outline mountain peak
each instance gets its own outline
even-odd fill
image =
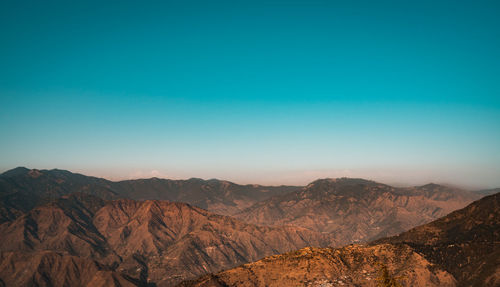
[[[373,181],[360,178],[354,178],[342,177],[340,178],[330,178],[318,179],[310,183],[307,187],[308,188],[315,186],[326,186],[335,185],[339,186],[360,185],[372,185],[377,183]]]
[[[441,185],[434,183],[433,184],[432,182],[421,186],[419,186],[419,188],[430,189],[434,189],[443,187],[443,185]]]
[[[1,176],[5,177],[9,177],[21,175],[27,174],[31,170],[25,167],[16,167],[16,168],[9,170],[1,174]]]

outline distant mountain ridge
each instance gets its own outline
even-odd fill
[[[340,245],[355,242],[366,242],[374,239],[396,234],[413,227],[430,221],[462,207],[480,197],[481,195],[454,188],[433,184],[410,188],[397,188],[364,179],[345,178],[316,180],[305,187],[281,186],[240,185],[220,180],[205,180],[193,178],[186,180],[175,180],[152,178],[114,182],[99,178],[90,177],[61,170],[31,170],[24,168],[16,168],[0,175],[0,222],[11,221],[36,206],[74,192],[81,192],[91,194],[107,200],[125,198],[140,200],[165,200],[188,203],[224,215],[231,215],[245,222],[260,225],[290,225],[302,227],[315,231],[334,235],[333,244]]]
[[[500,192],[500,188],[495,188],[491,189],[487,189],[479,190],[472,191],[475,193],[483,196],[495,194],[499,192]]]
[[[379,238],[400,233],[412,227],[428,222],[445,215],[452,211],[463,207],[481,196],[455,188],[432,184],[408,188],[397,188],[364,179],[341,178],[337,179],[324,179],[316,180],[300,190],[277,196],[259,202],[233,216],[247,222],[260,225],[287,225],[300,226],[319,232],[333,234],[338,245],[342,245],[357,242],[366,242]]]
[[[185,202],[220,214],[231,215],[240,211],[256,202],[276,195],[294,191],[301,187],[286,186],[239,185],[231,182],[212,179],[206,180],[193,178],[186,180],[176,180],[152,178],[148,179],[128,180],[115,182],[100,178],[92,177],[57,169],[49,170],[39,170],[20,167],[5,172],[0,175],[0,222],[14,219],[21,214],[28,211],[37,205],[74,192],[82,192],[90,194],[106,199],[128,198],[138,200],[145,200],[152,199]]]

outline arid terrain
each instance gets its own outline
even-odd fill
[[[184,282],[179,286],[190,287],[250,286],[381,286],[395,286],[388,283],[392,280],[403,286],[500,286],[500,192],[475,202],[463,209],[454,212],[433,222],[415,228],[398,236],[381,239],[366,245],[350,245],[340,248],[306,248],[293,252],[267,257],[261,260],[215,274],[211,274],[193,281]],[[383,270],[387,270],[386,277]]]
[[[386,270],[386,277],[399,279],[406,286],[466,286],[464,282],[477,286],[498,283],[498,194],[486,197],[463,209],[394,237],[388,237],[429,222],[465,206],[480,197],[479,193],[433,184],[409,188],[397,188],[367,180],[346,178],[318,180],[304,187],[282,186],[238,185],[227,181],[194,179],[184,180],[146,179],[115,182],[59,170],[35,170],[17,168],[0,175],[0,284],[7,286],[173,286],[180,283],[186,286],[375,286],[382,270]]]
[[[137,201],[126,199],[106,201],[87,194],[75,193],[61,198],[55,201],[35,208],[14,220],[0,225],[1,242],[0,249],[15,266],[17,259],[23,261],[27,253],[36,257],[41,252],[52,251],[65,256],[70,255],[93,260],[140,282],[153,282],[159,286],[169,286],[178,281],[209,272],[217,271],[262,258],[267,255],[280,253],[308,246],[328,246],[328,237],[300,227],[262,227],[244,223],[230,217],[215,214],[187,204],[164,201]],[[40,271],[50,278],[48,271],[37,265],[31,265],[32,269],[25,269],[23,275],[30,277]],[[65,277],[69,275],[65,272],[59,276]],[[4,281],[11,282],[1,276]]]
[[[468,204],[481,196],[458,189],[435,184],[406,188],[397,188],[387,185],[362,179],[340,178],[342,179],[323,179],[315,181],[298,191],[288,193],[259,202],[239,213],[234,216],[246,222],[262,225],[288,225],[299,226],[333,236],[334,246],[339,246],[352,243],[366,242],[383,237],[398,234],[420,224],[426,223],[445,215]]]
[[[427,260],[407,246],[396,246],[388,244],[382,244],[373,246],[349,245],[345,247],[336,249],[328,248],[305,248],[297,251],[270,257],[213,275],[208,275],[196,281],[184,282],[180,286],[198,287],[233,286],[333,286],[378,286],[381,269],[387,268],[393,278],[404,278],[404,285],[409,286],[455,286],[455,278],[441,268],[432,266]]]
[[[464,208],[428,224],[416,227],[397,236],[381,239],[374,242],[379,243],[404,244],[411,246],[416,251],[421,254],[431,262],[444,268],[449,272],[460,282],[459,286],[500,286],[500,193],[495,194],[485,197]]]

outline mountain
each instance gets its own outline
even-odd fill
[[[55,169],[51,171],[31,169],[20,167],[8,171],[0,175],[0,223],[7,221],[12,220],[35,207],[36,205],[44,203],[74,192],[83,192],[98,196],[105,199],[119,198],[119,195],[112,188],[107,180],[72,173],[68,171]]]
[[[495,189],[490,189],[476,190],[472,192],[478,194],[482,196],[483,196],[495,194],[500,192],[500,188],[493,188]]]
[[[153,178],[149,179],[127,180],[114,183],[113,186],[121,196],[137,200],[145,200],[152,199],[185,202],[216,213],[226,215],[232,215],[239,212],[255,203],[277,195],[288,193],[300,189],[300,187],[290,186],[263,186],[254,184],[244,185],[240,185],[227,181],[219,180],[215,179],[205,180],[194,178],[186,180],[173,180]]]
[[[384,245],[369,246],[351,245],[339,249],[325,248],[313,248],[309,247],[285,254],[267,257],[259,261],[243,265],[220,273],[207,275],[192,281],[182,282],[178,287],[252,287],[309,286],[314,287],[347,286],[379,286],[380,280],[385,277],[380,273],[387,271],[386,279],[392,279],[409,286],[455,286],[455,279],[441,268],[432,265],[427,260],[407,246],[396,246],[388,244]]]
[[[463,207],[481,196],[457,189],[434,184],[408,188],[398,188],[363,179],[341,178],[339,179],[323,179],[315,181],[300,190],[271,198],[259,202],[235,215],[239,219],[246,222],[261,225],[293,225],[332,235],[337,246],[359,242],[367,242],[375,239],[400,233],[418,225],[429,222],[452,211]]]
[[[365,245],[350,245],[340,248],[304,248],[297,251],[267,257],[261,260],[214,274],[209,274],[194,280],[182,282],[179,286],[186,287],[281,286],[437,286],[500,286],[500,192],[474,202],[466,207],[430,223],[416,227],[397,236],[380,239]]]
[[[209,180],[194,179],[184,180],[174,180],[153,178],[149,179],[130,180],[115,182],[99,178],[82,175],[63,170],[39,170],[20,167],[8,171],[0,175],[0,223],[12,220],[36,206],[74,192],[81,192],[91,194],[106,199],[128,198],[138,200],[145,200],[152,199],[185,202],[221,214],[230,215],[240,211],[250,206],[254,203],[276,195],[287,193],[299,189],[299,187],[287,186],[238,185],[230,182],[213,179]]]
[[[365,242],[399,233],[428,222],[466,205],[482,195],[435,184],[406,188],[398,188],[362,179],[343,178],[318,180],[305,187],[240,185],[225,181],[196,179],[172,180],[155,178],[115,182],[59,170],[40,170],[17,168],[0,174],[0,286],[24,285],[63,286],[75,281],[77,285],[130,285],[171,286],[184,280],[230,268],[268,256],[310,246],[325,247],[357,242]],[[235,273],[249,282],[257,279],[271,286],[288,276],[288,281],[297,280],[322,286],[330,284],[374,284],[375,272],[384,272],[387,278],[408,279],[415,287],[423,282],[454,286],[455,282],[496,283],[497,243],[479,252],[481,242],[497,242],[498,227],[482,217],[473,217],[466,226],[486,222],[479,230],[450,227],[450,238],[444,238],[435,246],[426,241],[410,241],[415,238],[394,237],[380,245],[355,245],[338,249],[324,249],[312,248],[260,261],[270,270],[306,265],[315,277],[301,271],[283,275],[264,274],[256,264]],[[224,287],[242,279],[227,279],[220,273],[188,284],[218,284]],[[460,239],[464,245],[454,245],[452,236],[460,236],[454,230],[477,240],[473,242]],[[459,269],[452,269],[454,254],[444,248],[464,248],[458,254]],[[484,205],[485,217],[497,207]],[[321,266],[336,267],[331,270],[313,271]],[[359,258],[366,258],[365,265],[356,265]],[[266,264],[273,258],[283,263]],[[421,238],[428,238],[423,229]],[[303,254],[314,254],[304,259]],[[481,255],[489,261],[480,261]],[[235,215],[230,217],[215,213]],[[291,264],[288,258],[296,258]],[[486,231],[493,237],[485,236]]]
[[[463,209],[454,212],[444,217],[425,225],[419,226],[397,236],[379,240],[374,243],[407,244],[425,257],[431,262],[442,267],[450,273],[460,282],[459,286],[500,286],[500,192],[473,203]]]
[[[23,273],[21,268],[25,268],[28,258],[33,257],[35,261],[28,267],[36,270],[50,268],[46,264],[38,268],[43,260],[52,260],[56,262],[75,262],[76,267],[70,272],[79,272],[83,270],[108,270],[116,273],[106,273],[106,278],[120,276],[142,284],[153,283],[159,286],[171,286],[175,283],[207,273],[221,270],[259,259],[267,255],[276,254],[308,246],[326,246],[329,242],[327,237],[303,228],[291,227],[262,227],[244,223],[230,217],[215,214],[188,204],[156,200],[138,201],[123,199],[109,201],[84,193],[74,193],[37,207],[11,221],[0,224],[0,233],[2,237],[0,248],[2,258],[0,274],[4,283],[10,286],[18,282],[27,282],[34,276],[32,271]],[[66,268],[47,270],[39,281],[47,279],[51,282],[62,282],[71,276]],[[16,278],[7,274],[19,274]],[[85,277],[87,281],[95,279]],[[7,264],[7,259],[12,262]]]

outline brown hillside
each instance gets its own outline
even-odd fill
[[[13,221],[0,225],[1,242],[0,251],[7,252],[32,252],[35,256],[38,252],[46,250],[92,259],[121,273],[144,282],[154,282],[161,286],[168,286],[179,281],[210,272],[214,272],[259,259],[267,255],[276,254],[308,246],[325,246],[329,238],[302,228],[289,227],[281,228],[262,227],[244,223],[232,218],[211,213],[205,210],[185,204],[162,201],[138,201],[128,200],[104,201],[86,194],[72,194],[49,204],[37,207]]]
[[[13,252],[0,252],[0,286],[59,286],[118,287],[137,286],[137,282],[129,279],[100,265],[100,264],[92,260],[51,251],[40,251],[35,253]]]
[[[377,286],[383,267],[387,268],[392,277],[405,286],[455,286],[455,280],[450,274],[430,263],[423,257],[407,246],[380,245],[374,246],[352,245],[337,249],[327,248],[306,248],[293,252],[267,257],[262,260],[219,273],[205,276],[195,281],[184,282],[179,286],[190,287],[199,287],[240,286],[244,287],[285,286],[314,286],[318,287],[343,286]]]
[[[465,208],[452,213],[431,223],[415,228],[396,236],[379,240],[374,243],[404,243],[409,245],[418,252],[424,255],[429,261],[439,265],[455,276],[461,286],[500,286],[500,193],[483,198],[471,204]]]

